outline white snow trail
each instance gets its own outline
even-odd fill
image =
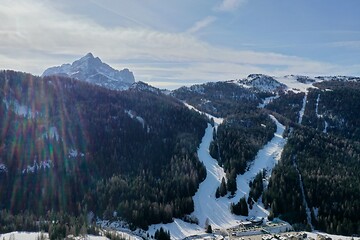
[[[237,203],[243,196],[247,197],[250,190],[249,182],[254,179],[257,174],[264,169],[266,169],[266,176],[267,182],[271,175],[273,168],[281,158],[281,154],[286,143],[286,139],[283,138],[283,134],[286,127],[280,123],[274,116],[270,115],[271,119],[276,123],[277,128],[273,138],[260,150],[252,163],[247,171],[242,175],[238,175],[236,180],[238,189],[235,196],[233,199]],[[249,211],[249,215],[259,217],[267,217],[270,213],[260,204],[255,204],[252,210]]]
[[[298,174],[299,178],[301,192],[302,194],[303,204],[305,208],[307,219],[308,224],[310,225],[312,231],[314,231],[314,228],[312,224],[311,213],[311,211],[309,207],[305,196],[305,192],[304,188],[301,174],[296,162],[296,157],[294,157],[293,160],[293,164]]]
[[[298,123],[301,124],[302,122],[303,117],[305,110],[307,99],[307,92],[306,92],[304,97],[303,100],[303,104],[301,110],[299,112],[299,118]]]
[[[197,153],[200,161],[204,163],[207,171],[207,178],[199,185],[199,189],[193,197],[194,205],[194,211],[191,215],[199,220],[199,225],[187,223],[179,219],[174,219],[174,223],[150,225],[148,233],[152,234],[161,227],[170,232],[173,239],[181,239],[193,235],[203,234],[205,231],[204,226],[207,218],[213,229],[217,228],[224,229],[236,226],[247,218],[243,216],[237,216],[231,213],[230,208],[231,203],[237,203],[241,197],[249,194],[249,181],[254,179],[257,173],[263,169],[267,169],[267,179],[271,176],[272,169],[280,159],[282,151],[287,140],[282,137],[285,128],[274,116],[270,115],[271,119],[276,123],[277,128],[273,138],[260,150],[248,170],[245,174],[237,176],[237,190],[236,194],[233,198],[223,197],[217,199],[215,196],[216,189],[220,184],[222,177],[225,177],[225,173],[222,167],[218,165],[218,162],[210,156],[209,149],[210,144],[213,138],[213,130],[224,120],[208,115],[209,118],[214,118],[215,124],[213,128],[209,123],[198,149]],[[267,217],[269,213],[263,206],[260,200],[259,203],[255,203],[252,210],[248,211],[250,216],[261,217]],[[191,105],[186,105],[190,108],[196,110]]]

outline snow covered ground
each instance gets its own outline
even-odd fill
[[[5,104],[7,109],[12,109],[16,115],[27,118],[34,118],[40,113],[32,111],[31,107],[29,107],[25,105],[20,104],[16,99],[11,101],[7,101],[5,98],[3,101]]]
[[[299,118],[298,123],[301,124],[302,122],[303,116],[305,111],[307,100],[307,93],[305,93],[305,95],[303,99],[303,104],[301,109],[299,113]]]
[[[263,103],[260,103],[258,107],[259,108],[263,108],[274,100],[280,97],[281,96],[278,95],[274,96],[268,97],[263,100]]]
[[[202,112],[197,109],[194,107],[184,102],[184,105],[189,108],[189,109],[194,110],[200,113],[200,114],[204,114],[210,119],[214,119],[214,122],[219,125],[220,124],[222,123],[224,119],[222,118],[218,118],[211,115],[207,113]]]
[[[238,190],[232,201],[238,202],[243,196],[247,196],[250,190],[249,186],[249,182],[254,179],[257,174],[264,169],[266,169],[266,181],[268,182],[272,172],[273,168],[281,158],[281,154],[285,145],[286,141],[283,137],[285,126],[278,122],[274,116],[270,115],[271,119],[276,123],[277,128],[275,133],[273,139],[269,142],[260,150],[252,163],[249,168],[249,170],[242,175],[237,175],[237,186]],[[266,209],[262,207],[261,198],[259,204],[254,205],[252,210],[249,211],[249,216],[263,217],[267,217],[269,213]]]
[[[291,90],[295,92],[305,92],[305,93],[309,90],[307,89],[312,87],[315,88],[312,84],[314,83],[302,83],[297,80],[298,76],[290,75],[286,75],[288,76],[280,77],[274,77],[276,80],[288,86],[288,90]],[[315,80],[314,78],[313,80]]]
[[[3,239],[8,240],[37,240],[41,233],[39,232],[10,232],[12,233],[0,234],[0,239],[3,240]],[[102,236],[98,236],[88,235],[84,238],[85,237],[76,237],[73,239],[81,240],[79,239],[94,240],[108,240],[108,238]],[[47,233],[43,233],[47,240],[48,239],[48,235]]]
[[[307,237],[312,237],[313,239],[317,239],[317,235],[321,235],[324,236],[329,237],[333,240],[349,240],[353,239],[356,240],[360,240],[360,238],[358,237],[343,236],[339,235],[333,235],[321,232],[314,231],[312,232],[304,232],[309,236]]]
[[[273,116],[270,116],[277,126],[277,129],[274,138],[263,147],[258,153],[255,159],[245,174],[237,176],[237,186],[238,190],[232,199],[226,196],[218,199],[215,196],[216,189],[220,184],[221,180],[225,175],[223,168],[218,165],[217,161],[210,156],[209,151],[209,147],[212,140],[214,127],[216,128],[218,123],[222,123],[223,119],[219,119],[207,114],[209,118],[213,118],[216,124],[213,128],[209,123],[198,150],[199,160],[203,162],[207,171],[207,177],[200,185],[198,190],[193,198],[194,202],[194,211],[191,215],[199,220],[199,225],[187,223],[179,219],[174,219],[174,223],[164,224],[157,224],[149,227],[149,234],[153,235],[157,229],[161,227],[170,232],[173,239],[181,239],[193,235],[203,234],[205,231],[204,227],[207,220],[211,224],[213,229],[224,229],[239,225],[240,221],[245,221],[246,217],[233,215],[230,211],[230,204],[238,202],[241,197],[249,194],[249,183],[256,175],[261,170],[266,169],[268,178],[270,177],[272,169],[280,159],[281,153],[285,144],[286,140],[282,137],[285,127],[278,122]],[[262,217],[268,216],[268,211],[263,208],[261,202],[254,204],[253,209],[249,211],[249,216]],[[189,108],[194,109],[191,105],[186,104]]]

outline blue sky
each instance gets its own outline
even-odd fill
[[[48,67],[71,62],[90,51],[116,69],[128,68],[134,72],[135,78],[159,87],[174,88],[195,83],[242,78],[251,73],[261,73],[278,76],[287,74],[318,75],[360,75],[360,1],[356,0],[337,1],[333,0],[181,0],[76,0],[53,1],[49,0],[0,0],[0,68],[20,70],[40,75]]]

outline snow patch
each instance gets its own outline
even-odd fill
[[[316,88],[313,86],[313,82],[301,82],[298,80],[299,76],[291,75],[286,75],[288,76],[280,77],[274,77],[276,80],[284,84],[288,87],[288,90],[291,90],[295,92],[303,92],[307,93],[309,88]]]
[[[41,239],[39,238],[42,233],[45,238],[45,239],[49,239],[48,233],[34,232],[9,232],[11,233],[0,234],[0,239],[11,240],[9,239],[24,240],[34,240]],[[85,236],[80,236],[72,238],[72,239],[81,240],[86,239],[91,240],[107,240],[109,239],[103,236],[100,236],[86,235],[85,239],[84,237]]]
[[[84,157],[85,155],[85,154],[78,151],[77,149],[71,148],[69,151],[68,155],[69,157],[73,157],[74,158],[79,156]]]
[[[113,230],[119,235],[125,239],[132,240],[142,240],[143,238],[134,234],[135,233],[128,229],[129,225],[125,222],[119,221],[111,222],[107,220],[97,220],[96,223],[99,226],[103,229],[109,229]]]
[[[28,173],[33,173],[38,170],[43,169],[43,170],[51,168],[52,162],[49,158],[48,160],[41,161],[38,163],[35,159],[33,165],[26,165],[28,166],[24,169],[22,171],[23,174]]]
[[[320,94],[318,94],[316,102],[316,106],[315,111],[317,118],[320,118],[324,120],[324,124],[325,124],[324,128],[323,133],[327,133],[327,130],[329,125],[327,121],[325,120],[323,115],[321,113],[320,115],[318,111],[318,107],[320,100]]]
[[[317,117],[320,118],[323,116],[321,115],[320,115],[318,111],[318,107],[320,99],[320,94],[318,94],[316,102],[316,106],[315,111]]]
[[[263,102],[258,105],[258,108],[263,108],[273,101],[274,100],[280,97],[281,96],[278,95],[274,96],[268,97],[263,100]]]
[[[305,95],[303,99],[303,104],[301,110],[299,112],[299,118],[298,123],[301,124],[302,122],[303,116],[304,114],[307,101],[307,93],[305,93]]]
[[[6,166],[4,165],[6,164],[0,164],[0,173],[3,172],[7,172],[8,171]]]
[[[141,117],[137,115],[136,114],[134,111],[130,110],[125,110],[125,112],[131,119],[135,119],[136,120],[141,124],[144,129],[145,127],[145,120]],[[149,128],[148,127],[147,132],[149,132]]]
[[[313,212],[316,220],[318,220],[318,216],[319,208],[317,208],[313,207]]]
[[[48,131],[43,134],[42,136],[47,139],[56,139],[54,140],[59,141],[60,137],[57,129],[55,126],[51,126],[53,127],[50,127]]]
[[[333,240],[343,240],[360,239],[360,238],[352,237],[348,236],[334,235],[321,232],[317,231],[312,231],[314,232],[304,232],[309,236],[307,237],[312,237],[314,239],[319,239],[318,236],[319,235],[326,237],[330,237]]]
[[[5,99],[3,99],[3,103],[5,103],[6,107],[6,109],[11,109],[17,115],[22,117],[31,119],[36,117],[39,113],[35,111],[31,111],[33,110],[29,107],[25,105],[20,104],[16,99],[11,101],[9,101]]]
[[[247,78],[238,80],[237,84],[241,86],[246,88],[246,86],[252,88],[256,89],[257,91],[264,92],[279,92],[277,91],[285,90],[287,86],[285,84],[281,83],[274,78],[273,77],[261,74],[250,74]]]
[[[225,120],[222,118],[218,118],[211,115],[207,113],[202,112],[197,109],[194,107],[190,105],[185,102],[183,102],[185,106],[191,110],[193,110],[201,114],[205,114],[209,119],[213,119],[216,124],[219,125]]]
[[[11,240],[9,239],[24,240],[37,240],[41,233],[42,232],[9,232],[11,233],[0,234],[0,239]],[[48,233],[44,233],[44,234],[46,237],[47,240],[48,238]]]
[[[323,133],[327,133],[327,130],[329,125],[327,121],[326,120],[324,121],[325,125],[323,132]]]

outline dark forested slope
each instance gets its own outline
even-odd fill
[[[198,161],[196,151],[206,126],[205,118],[183,106],[177,99],[152,91],[147,91],[138,87],[122,92],[112,91],[67,78],[55,77],[38,78],[28,74],[4,70],[0,74],[0,125],[1,131],[0,146],[0,208],[9,210],[14,214],[28,211],[38,216],[44,215],[49,211],[78,214],[86,210],[95,212],[99,217],[114,217],[114,212],[135,225],[144,227],[151,223],[171,221],[172,217],[180,216],[193,210],[192,196],[206,174],[204,166]]]

